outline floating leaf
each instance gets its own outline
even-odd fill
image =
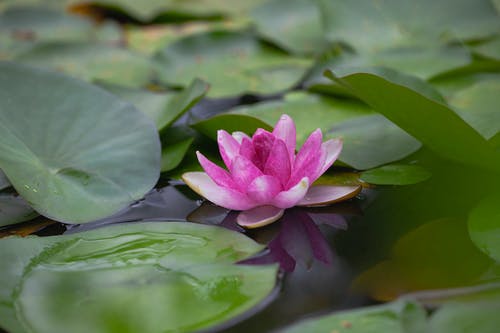
[[[332,127],[330,131],[334,136],[342,138],[344,143],[343,149],[339,159],[343,162],[359,170],[370,169],[381,165],[399,160],[418,150],[421,146],[420,142],[416,140],[384,117],[376,114],[356,118],[351,120],[347,120]]]
[[[495,301],[463,302],[451,303],[445,305],[432,314],[429,323],[428,332],[435,333],[463,333],[468,332],[472,329],[476,333],[493,333],[497,332],[500,325],[500,318],[498,314],[500,310],[500,302],[498,299]]]
[[[30,220],[38,215],[24,199],[15,194],[7,193],[0,193],[0,227]]]
[[[325,43],[321,26],[319,9],[315,2],[306,0],[270,0],[252,10],[252,17],[260,34],[272,41],[281,47],[295,53],[317,53],[322,49]]]
[[[56,220],[77,223],[87,222],[110,215],[141,197],[154,186],[159,175],[160,159],[160,144],[154,123],[129,104],[125,104],[105,91],[75,79],[57,74],[11,63],[0,63],[0,100],[2,104],[0,111],[0,166],[18,192],[40,213]]]
[[[441,45],[450,41],[476,39],[489,36],[498,32],[500,28],[500,21],[498,15],[489,0],[480,0],[472,2],[468,0],[446,0],[436,1],[432,0],[412,1],[386,0],[382,2],[375,0],[358,0],[346,2],[339,0],[320,0],[326,36],[333,41],[340,41],[350,44],[357,50],[366,51],[380,50],[395,47],[420,45],[418,46]]]
[[[162,132],[161,136],[162,148],[162,152],[161,171],[164,172],[169,171],[177,167],[181,162],[191,146],[194,140],[194,135],[190,131],[191,129],[180,126],[178,127],[174,127],[168,128]]]
[[[316,318],[307,319],[281,331],[282,333],[321,332],[332,332],[368,333],[387,332],[393,333],[416,332],[425,332],[426,318],[425,310],[418,304],[408,301],[401,301],[397,302],[355,310],[340,312]]]
[[[499,170],[500,164],[500,155],[496,154],[486,140],[482,137],[455,113],[434,96],[433,90],[423,82],[385,69],[382,76],[369,73],[356,73],[337,78],[330,72],[326,72],[329,77],[341,84],[397,125],[419,140],[425,145],[445,158],[494,170]]]
[[[272,130],[271,126],[257,118],[245,115],[233,114],[220,114],[222,115],[217,115],[209,119],[198,122],[192,125],[193,128],[211,138],[216,139],[217,137],[217,131],[221,129],[225,130],[230,133],[237,131],[243,132],[249,135],[253,135],[253,134],[257,128],[263,128],[267,130]]]
[[[289,88],[300,80],[311,61],[305,59],[292,57],[260,41],[251,34],[246,32],[214,31],[216,32],[202,33],[189,36],[171,44],[157,54],[156,59],[160,64],[161,71],[160,78],[163,83],[174,85],[187,85],[194,77],[199,77],[212,85],[208,96],[217,97],[246,93],[253,93],[272,94]]]
[[[493,195],[482,200],[471,213],[468,220],[468,225],[470,236],[475,245],[485,253],[498,262],[500,262],[500,211],[499,207],[500,199],[500,195]]]
[[[485,80],[475,84],[454,94],[450,100],[450,105],[456,109],[459,115],[487,139],[489,139],[500,131],[500,111],[498,113],[500,89],[500,80]]]
[[[365,182],[378,185],[406,185],[415,184],[426,180],[431,177],[431,173],[424,168],[416,165],[390,164],[366,171],[362,173],[360,179]]]
[[[139,87],[144,86],[150,82],[155,76],[155,64],[149,59],[141,55],[122,48],[112,47],[102,44],[75,42],[70,42],[66,43],[47,43],[41,44],[24,53],[20,54],[15,60],[24,63],[58,70],[75,76],[82,79],[90,81],[98,80],[104,82],[118,84],[131,87]]]
[[[208,84],[200,80],[196,79],[180,93],[162,93],[123,87],[115,85],[102,85],[105,89],[131,103],[148,116],[155,122],[159,131],[170,125],[184,113],[190,109],[194,105],[205,95],[208,90]]]
[[[1,324],[4,329],[21,333],[30,331],[43,332],[88,332],[103,333],[124,332],[195,331],[217,326],[250,310],[270,294],[275,285],[277,266],[254,266],[234,265],[235,262],[246,258],[262,249],[262,246],[241,234],[223,228],[180,222],[144,222],[144,223],[116,225],[87,232],[70,235],[39,238],[21,238],[13,237],[0,240],[0,249],[3,259],[0,264],[0,269],[3,273],[0,278],[0,308]]]
[[[0,191],[6,188],[11,186],[10,182],[9,182],[4,173],[0,170]]]
[[[297,124],[297,140],[298,144],[303,144],[311,132],[320,127],[324,134],[333,137],[338,135],[334,132],[327,134],[335,124],[339,123],[345,120],[370,114],[372,111],[364,105],[355,101],[330,98],[315,94],[311,94],[303,92],[293,92],[285,95],[283,100],[278,100],[258,103],[248,106],[237,107],[231,110],[231,113],[249,115],[260,119],[271,126],[275,124],[280,118],[282,114],[287,114],[294,119]]]

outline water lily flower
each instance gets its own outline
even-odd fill
[[[296,154],[296,129],[293,120],[287,115],[282,115],[272,132],[259,128],[252,137],[240,132],[230,134],[223,130],[218,131],[218,139],[219,151],[227,170],[220,167],[206,158],[203,154],[197,152],[198,159],[205,172],[187,172],[182,177],[185,183],[196,192],[213,203],[228,209],[242,211],[237,218],[237,223],[246,228],[252,228],[266,225],[277,220],[282,216],[285,209],[295,206],[314,206],[325,205],[355,196],[360,190],[360,186],[311,186],[336,160],[342,149],[342,139],[333,139],[323,142],[321,129],[315,130],[307,139],[300,150]]]

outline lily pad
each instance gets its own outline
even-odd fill
[[[263,128],[267,130],[271,130],[272,126],[255,117],[245,115],[233,114],[220,114],[206,120],[204,120],[191,125],[195,129],[201,133],[215,140],[217,137],[217,131],[221,129],[225,130],[230,133],[238,131],[251,135],[259,128]]]
[[[65,42],[63,43],[55,42],[53,43],[43,43],[18,56],[15,60],[24,63],[57,70],[64,72],[85,80],[92,81],[96,80],[104,82],[117,84],[132,87],[141,87],[146,85],[155,77],[155,64],[149,59],[144,56],[122,48],[108,46],[103,44],[78,42]]]
[[[445,305],[437,310],[430,318],[428,332],[435,333],[467,333],[472,328],[474,332],[481,333],[495,333],[500,325],[500,318],[498,314],[500,310],[500,301],[494,301],[464,302],[453,302]]]
[[[500,20],[490,0],[480,0],[472,2],[468,0],[445,0],[437,1],[433,0],[413,1],[387,0],[383,1],[371,0],[358,0],[346,2],[339,0],[321,0],[322,11],[326,35],[331,41],[341,41],[349,44],[359,51],[377,51],[394,47],[439,45],[456,40],[471,40],[496,34],[500,28]]]
[[[0,240],[0,250],[4,259],[1,263],[0,312],[3,329],[14,332],[93,332],[97,333],[130,332],[155,332],[166,331],[187,332],[214,327],[240,316],[262,302],[274,290],[277,266],[247,266],[233,264],[258,252],[263,247],[241,234],[223,228],[180,222],[145,222],[138,224],[121,224],[78,234],[40,238],[22,238],[14,237]]]
[[[420,80],[392,71],[385,70],[377,75],[372,73],[362,72],[350,74],[338,78],[332,73],[327,71],[327,76],[341,84],[376,110],[441,156],[448,159],[493,170],[500,170],[500,157],[492,148],[488,142],[454,112],[444,104],[435,91]]]
[[[30,220],[38,215],[24,199],[15,194],[7,193],[0,193],[0,227]]]
[[[424,168],[416,165],[390,164],[366,171],[362,173],[360,179],[365,182],[378,185],[409,185],[418,183],[426,180],[430,178],[432,174]]]
[[[103,87],[117,96],[131,103],[153,120],[160,131],[169,126],[177,119],[199,101],[205,95],[208,90],[208,84],[200,80],[196,79],[187,87],[181,92],[156,92],[125,87],[114,85],[104,84]]]
[[[469,87],[458,92],[452,96],[449,103],[465,121],[480,133],[484,138],[489,139],[495,135],[500,131],[500,113],[498,113],[500,89],[500,80],[486,80],[477,83]]]
[[[188,36],[171,44],[161,51],[157,53],[156,58],[160,65],[160,80],[166,84],[175,85],[187,85],[193,78],[198,77],[210,83],[211,87],[209,96],[218,97],[249,93],[271,94],[282,91],[291,87],[299,81],[306,71],[311,61],[307,59],[292,57],[283,52],[264,43],[248,32],[215,31]]]
[[[0,100],[2,104],[0,111],[0,166],[16,189],[38,212],[55,220],[76,223],[83,223],[110,215],[141,197],[154,186],[159,175],[160,163],[160,144],[154,123],[128,103],[124,103],[105,91],[81,81],[55,73],[10,63],[0,63]]]
[[[6,188],[11,186],[10,182],[9,182],[4,173],[0,170],[0,191]]]
[[[479,203],[471,213],[468,220],[468,227],[470,236],[473,242],[485,253],[498,262],[500,262],[500,211],[499,207],[500,199],[500,195],[496,194],[484,199]]]
[[[37,43],[45,42],[96,41],[100,40],[117,42],[120,38],[119,30],[117,25],[107,22],[97,26],[86,20],[80,17],[69,15],[63,11],[45,6],[40,5],[38,6],[15,6],[9,7],[0,14],[0,58],[11,58],[16,55],[31,48]]]
[[[325,44],[320,17],[320,12],[317,5],[314,1],[302,0],[271,0],[255,8],[252,12],[253,21],[256,25],[259,33],[269,40],[275,43],[281,47],[294,53],[303,54],[315,54],[322,50]]]
[[[192,129],[181,126],[175,126],[166,129],[161,133],[162,150],[161,171],[164,172],[169,171],[177,167],[181,162],[191,146],[195,138],[192,132]]]
[[[424,332],[426,325],[426,316],[425,311],[419,304],[409,301],[401,301],[382,305],[369,307],[362,309],[340,312],[316,318],[307,319],[281,331],[284,333],[319,332],[336,332],[365,333],[387,332],[393,333],[416,332]]]

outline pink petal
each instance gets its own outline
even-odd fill
[[[335,186],[319,185],[317,186],[312,186],[304,197],[297,205],[300,206],[319,206],[326,205],[345,200],[349,199],[357,195],[361,190],[361,186]]]
[[[320,171],[320,175],[319,176],[325,172],[335,161],[338,157],[342,150],[343,144],[343,143],[342,139],[332,139],[322,143],[321,148],[322,154],[326,155],[325,156],[325,160],[323,165]]]
[[[296,185],[286,191],[283,191],[276,195],[272,201],[272,205],[281,208],[289,208],[295,206],[306,194],[309,187],[309,181],[307,177],[302,178]]]
[[[252,138],[252,142],[256,153],[256,160],[254,161],[257,167],[263,169],[266,162],[273,146],[274,142],[276,138],[273,134],[263,129],[259,128],[257,130]]]
[[[269,204],[276,195],[281,192],[282,189],[280,181],[275,177],[268,175],[262,175],[262,176],[255,178],[253,182],[248,186],[247,190],[247,194],[249,198],[258,203],[262,205],[265,204]]]
[[[291,175],[291,166],[289,157],[287,149],[285,142],[280,139],[275,140],[269,156],[266,162],[264,169],[264,174],[272,175],[278,179],[281,183],[284,188],[286,186]]]
[[[230,169],[233,180],[241,191],[245,192],[250,183],[254,182],[254,179],[263,175],[262,171],[254,165],[251,161],[246,158],[242,156],[237,156],[234,160]]]
[[[203,197],[217,205],[228,209],[239,210],[246,210],[254,207],[257,205],[250,200],[246,194],[239,192],[235,190],[219,186],[204,172],[187,172],[182,175],[182,178],[187,185],[194,191]]]
[[[310,135],[301,148],[295,159],[295,162],[293,168],[292,175],[286,187],[294,186],[298,181],[304,177],[308,177],[311,183],[315,181],[319,177],[321,168],[324,164],[324,159],[326,158],[326,154],[321,154],[322,134],[320,129],[317,129]]]
[[[205,171],[216,184],[225,187],[236,189],[238,188],[233,180],[231,176],[228,172],[209,160],[202,154],[198,150],[196,153],[199,162]]]
[[[250,138],[242,138],[242,140],[239,151],[239,155],[240,155],[246,158],[251,161],[255,164],[256,162],[256,153],[252,142]]]
[[[222,158],[224,162],[228,169],[232,168],[231,167],[232,160],[237,156],[239,151],[240,145],[237,140],[230,135],[230,134],[223,130],[219,130],[217,133],[217,139],[219,147],[219,151]]]
[[[264,226],[276,221],[277,220],[282,217],[284,210],[273,206],[260,206],[240,213],[237,218],[237,223],[241,226],[248,228],[255,228]]]
[[[242,143],[243,138],[251,139],[250,138],[246,133],[239,131],[237,131],[232,133],[233,138],[240,144]]]
[[[296,130],[295,125],[292,119],[287,115],[283,114],[280,119],[276,124],[272,133],[274,135],[285,142],[286,146],[289,154],[291,164],[294,162],[296,143]]]

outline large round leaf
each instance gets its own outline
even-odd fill
[[[0,240],[0,251],[4,259],[0,263],[1,272],[6,272],[0,278],[0,311],[1,325],[8,331],[45,333],[74,332],[112,333],[117,332],[189,332],[219,325],[242,314],[263,301],[275,287],[277,266],[247,266],[233,264],[262,250],[262,246],[241,234],[222,228],[182,222],[147,222],[143,223],[117,225],[78,234],[43,238],[13,238]]]
[[[159,175],[160,159],[160,146],[157,132],[153,122],[134,108],[102,90],[77,80],[57,74],[9,63],[0,63],[0,166],[18,192],[40,213],[60,221],[80,223],[102,218],[115,212],[141,197],[154,186]]]

